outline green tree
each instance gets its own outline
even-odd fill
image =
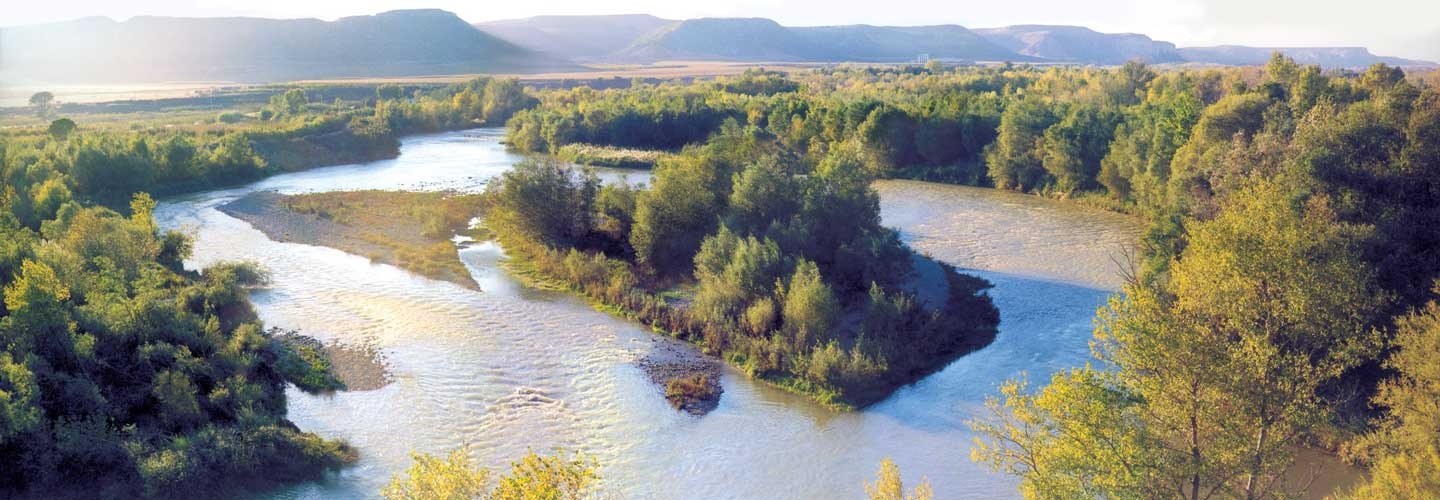
[[[525,238],[536,239],[543,244],[579,245],[595,228],[594,206],[600,183],[593,171],[587,170],[578,173],[573,169],[551,159],[542,160],[531,158],[521,162],[487,186],[487,196],[491,203],[487,219],[496,227]]]
[[[7,446],[19,437],[30,433],[44,422],[44,416],[39,405],[40,390],[33,373],[22,363],[15,362],[9,352],[0,352],[0,446]]]
[[[580,456],[571,457],[562,450],[553,456],[540,456],[532,451],[511,465],[509,473],[499,479],[497,486],[489,497],[494,500],[580,500],[588,497],[599,478],[593,460]]]
[[[1063,120],[1045,129],[1041,162],[1043,167],[1056,181],[1056,189],[1068,193],[1092,188],[1101,169],[1101,161],[1105,157],[1118,120],[1114,113],[1103,111],[1094,106],[1073,106]]]
[[[33,94],[29,99],[29,105],[35,109],[36,115],[42,119],[48,118],[52,112],[53,104],[55,98],[54,94],[48,91],[43,91]]]
[[[295,115],[299,113],[308,102],[307,94],[303,89],[295,88],[271,96],[270,101],[270,107],[279,115]]]
[[[784,221],[798,211],[801,194],[799,185],[785,166],[775,157],[763,159],[747,167],[735,177],[733,191],[730,195],[728,225],[741,234],[763,232],[775,221]]]
[[[640,193],[637,202],[634,225],[631,235],[631,243],[640,262],[663,274],[675,274],[687,271],[704,238],[718,225],[722,202],[711,187],[716,183],[716,176],[721,174],[705,159],[689,156],[683,156],[674,160],[662,162],[656,169],[651,188]]]
[[[51,137],[58,141],[65,141],[76,128],[75,122],[67,118],[61,118],[51,122],[48,128],[48,132]]]
[[[1057,121],[1052,106],[1036,97],[1027,96],[1010,104],[1002,114],[997,139],[987,148],[985,157],[991,179],[998,188],[1026,191],[1039,187],[1047,182],[1045,169],[1043,165],[1043,150],[1044,132]]]
[[[796,338],[818,338],[828,335],[840,310],[840,305],[832,289],[824,282],[817,266],[812,261],[800,260],[796,264],[794,273],[788,281],[782,308],[785,328]]]
[[[401,86],[394,84],[383,84],[376,87],[376,96],[377,100],[397,100],[404,97],[404,91]]]

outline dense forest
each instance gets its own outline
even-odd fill
[[[1435,426],[1440,377],[1417,360],[1438,355],[1433,281],[1440,276],[1440,233],[1424,229],[1440,223],[1440,89],[1381,64],[1359,73],[1329,72],[1276,55],[1265,67],[1159,71],[1134,62],[1117,68],[946,68],[938,64],[905,68],[834,68],[787,74],[759,71],[720,81],[599,91],[582,88],[541,93],[541,106],[518,113],[509,123],[512,148],[549,153],[571,144],[689,151],[727,140],[738,127],[767,138],[805,170],[823,171],[840,157],[856,163],[867,175],[957,182],[1062,197],[1134,214],[1149,223],[1125,289],[1100,314],[1093,348],[1098,365],[1064,371],[1037,388],[1015,380],[991,403],[992,417],[972,423],[986,438],[974,458],[1023,479],[1023,493],[1032,498],[1115,497],[1256,498],[1295,493],[1301,486],[1283,479],[1303,447],[1331,448],[1377,472],[1357,497],[1411,498],[1438,495],[1432,472],[1440,438]]]

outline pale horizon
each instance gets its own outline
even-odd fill
[[[96,0],[53,2],[40,7],[20,6],[7,12],[0,26],[42,24],[96,16],[122,21],[141,16],[208,17],[315,18],[325,20],[397,10],[434,8],[449,11],[472,23],[547,15],[588,15],[647,14],[669,19],[712,17],[764,17],[788,26],[813,26],[858,24],[904,26],[956,24],[970,28],[988,28],[1021,24],[1076,25],[1107,33],[1138,33],[1182,47],[1224,45],[1268,47],[1365,47],[1375,54],[1440,62],[1440,3],[1411,0],[1374,0],[1361,8],[1343,0],[1287,0],[1255,2],[1238,0],[1106,0],[1080,3],[1057,0],[1040,0],[1003,6],[982,2],[937,2],[930,0],[899,0],[888,2],[883,10],[857,0],[796,0],[772,2],[753,0],[726,3],[679,4],[657,0],[625,0],[600,3],[569,0],[516,3],[480,3],[440,0],[422,4],[392,0],[292,2],[273,0],[258,0],[239,5],[217,1],[154,0],[117,4]]]

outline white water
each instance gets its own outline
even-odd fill
[[[411,462],[408,452],[444,453],[467,443],[480,463],[501,468],[530,449],[580,449],[600,462],[605,493],[615,498],[860,498],[883,458],[895,458],[909,482],[928,476],[940,498],[1011,498],[1017,496],[1014,479],[986,472],[968,459],[972,437],[964,422],[983,413],[983,400],[1001,381],[1027,371],[1032,380],[1045,380],[1053,370],[1085,363],[1094,312],[1118,282],[1112,258],[1136,235],[1132,222],[1122,217],[1012,193],[914,182],[878,182],[885,222],[900,229],[915,248],[990,279],[1002,320],[997,341],[862,412],[836,413],[728,371],[719,409],[699,419],[672,410],[634,364],[658,339],[640,326],[595,311],[568,296],[524,290],[495,267],[499,251],[485,244],[460,251],[485,292],[427,279],[333,249],[272,241],[246,223],[215,210],[218,205],[254,190],[293,192],[365,189],[476,189],[519,159],[500,146],[501,130],[479,130],[407,138],[397,160],[324,168],[273,177],[245,187],[166,200],[156,212],[162,227],[186,229],[196,235],[192,268],[223,260],[253,259],[273,271],[274,285],[251,295],[266,325],[297,329],[321,339],[374,347],[387,359],[395,382],[379,390],[315,396],[289,390],[289,416],[301,429],[348,441],[362,452],[360,464],[324,480],[268,493],[263,498],[369,498]]]

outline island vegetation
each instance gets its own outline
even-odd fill
[[[841,149],[812,169],[763,130],[731,124],[704,144],[690,147],[656,165],[652,186],[602,185],[593,174],[540,158],[522,162],[487,186],[485,223],[522,269],[552,280],[658,330],[692,342],[758,378],[840,408],[862,407],[941,367],[958,356],[987,344],[994,336],[999,315],[983,291],[990,284],[941,265],[926,273],[916,272],[915,257],[894,231],[880,225],[878,197],[858,155]]]

